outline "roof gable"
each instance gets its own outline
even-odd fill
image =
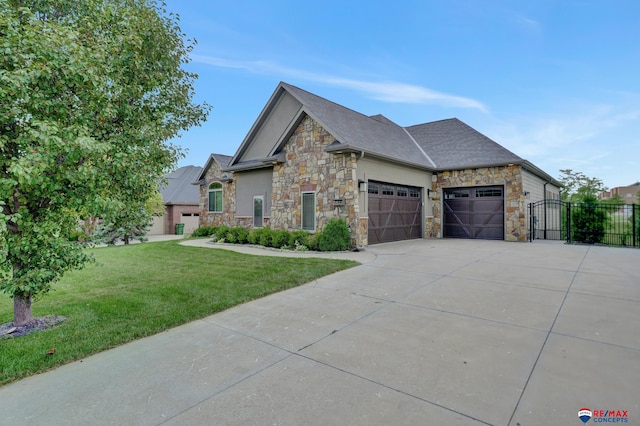
[[[221,169],[226,168],[232,160],[231,156],[220,154],[214,154],[216,153],[210,155],[204,167],[199,174],[196,179],[191,182],[192,184],[196,185],[202,182],[206,179],[206,175],[214,161],[217,163]]]
[[[286,83],[279,83],[282,87],[298,99],[302,105],[302,111],[315,120],[339,141],[344,149],[352,149],[398,161],[428,168],[435,167],[429,159],[412,138],[402,127],[381,115],[367,116]]]
[[[281,82],[276,89],[228,166],[230,170],[242,168],[243,164],[256,166],[267,163],[278,155],[299,122],[307,115],[317,122],[339,141],[340,145],[333,150],[354,150],[380,156],[392,160],[427,168],[434,168],[433,164],[409,134],[401,127],[385,117],[380,115],[369,117],[294,86]],[[288,98],[297,102],[283,101]],[[270,142],[270,150],[266,148]]]

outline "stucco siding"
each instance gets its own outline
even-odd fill
[[[264,216],[267,217],[271,216],[271,210],[272,202],[271,198],[272,194],[273,168],[241,172],[237,172],[233,175],[236,182],[236,208],[235,217],[253,217],[253,197],[260,196],[264,197]]]
[[[288,128],[301,106],[297,100],[287,93],[279,98],[275,106],[267,115],[263,124],[252,137],[251,142],[247,148],[246,152],[241,156],[240,160],[245,161],[259,159],[267,157],[276,144],[282,138],[284,129]]]

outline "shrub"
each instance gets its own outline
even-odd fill
[[[196,237],[208,237],[214,235],[215,231],[215,227],[211,226],[202,226],[198,228],[191,234],[191,236]]]
[[[222,225],[215,227],[215,229],[214,234],[218,241],[223,240],[225,240],[230,229],[227,225]]]
[[[309,247],[309,241],[310,235],[307,231],[299,230],[291,233],[289,238],[288,245],[293,248],[300,246],[304,246]]]
[[[260,243],[260,238],[263,228],[253,228],[249,233],[247,238],[247,242],[250,244],[259,245]]]
[[[608,219],[608,214],[597,201],[596,197],[585,197],[584,202],[576,205],[572,213],[572,219],[573,237],[574,241],[592,244],[600,243],[603,240]]]
[[[265,247],[271,247],[272,245],[272,241],[273,231],[268,227],[264,227],[261,232],[259,240],[259,244]]]
[[[344,220],[335,218],[330,220],[322,231],[319,237],[318,247],[320,251],[342,251],[348,249],[350,244],[351,238],[348,226]]]
[[[237,241],[236,235],[231,229],[225,236],[224,241],[231,244],[235,244]]]
[[[291,235],[289,231],[283,230],[273,230],[271,236],[271,243],[272,247],[277,248],[281,248],[288,245]]]
[[[239,226],[237,227],[232,228],[230,232],[234,234],[236,242],[236,243],[240,244],[244,244],[247,243],[247,239],[249,234],[249,232],[246,228]]]
[[[308,245],[309,250],[315,251],[319,251],[319,245],[320,233],[315,233],[317,234],[310,235],[308,238]]]

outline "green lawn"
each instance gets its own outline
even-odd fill
[[[96,262],[79,271],[70,272],[58,283],[54,285],[55,290],[33,304],[33,317],[50,316],[66,316],[66,321],[48,330],[17,338],[0,341],[0,385],[11,382],[131,341],[223,310],[238,304],[311,281],[319,277],[357,265],[354,261],[304,258],[280,258],[245,255],[224,250],[181,246],[175,241],[93,249]],[[13,301],[5,294],[0,294],[0,325],[13,320]],[[52,347],[56,349],[55,356],[45,356]]]

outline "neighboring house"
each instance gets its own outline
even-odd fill
[[[415,238],[472,238],[526,241],[528,220],[527,203],[548,198],[559,198],[559,182],[543,171],[455,118],[402,128],[382,115],[366,116],[286,83],[280,83],[233,157],[211,155],[200,175],[200,224],[254,227],[269,226],[274,229],[320,231],[331,217],[343,218],[349,226],[354,244],[359,246]]]
[[[619,195],[625,204],[636,204],[640,203],[640,200],[638,195],[640,191],[640,182],[636,182],[628,186],[612,188],[610,191],[600,194],[600,199],[612,199],[615,195]]]
[[[154,224],[149,232],[150,235],[157,234],[175,234],[176,230],[175,225],[178,223],[184,223],[184,233],[189,234],[199,227],[200,201],[200,197],[199,188],[192,184],[202,172],[202,168],[195,166],[184,166],[170,173],[165,176],[166,183],[160,186],[160,190],[165,208],[165,212],[163,216],[154,218]]]

